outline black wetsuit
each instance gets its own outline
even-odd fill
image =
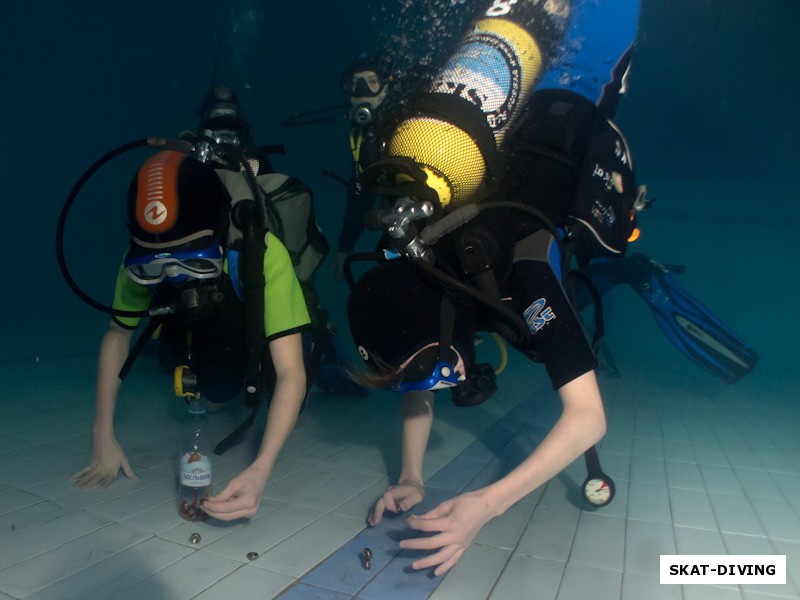
[[[353,156],[351,177],[348,185],[345,211],[337,246],[337,253],[348,253],[352,252],[364,228],[364,218],[367,212],[375,207],[378,198],[376,194],[364,188],[358,178],[362,171],[381,157],[380,124],[380,119],[376,118],[373,123],[365,127],[353,127],[350,135],[353,146]]]

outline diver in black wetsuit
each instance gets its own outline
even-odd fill
[[[601,252],[583,256],[579,253],[576,258],[601,295],[615,285],[629,284],[648,305],[657,323],[667,337],[684,355],[710,373],[727,383],[735,383],[754,367],[758,359],[757,353],[699,301],[686,293],[672,276],[679,268],[670,269],[641,253],[623,257],[597,259]],[[365,168],[382,158],[381,119],[389,109],[388,91],[399,86],[385,66],[391,62],[383,55],[374,57],[364,54],[357,57],[343,75],[343,88],[351,95],[353,126],[350,139],[353,152],[353,170],[348,190],[348,200],[332,269],[334,279],[341,279],[343,259],[353,250],[364,227],[365,215],[382,202],[376,194],[360,185],[359,176]],[[590,44],[562,58],[560,65],[545,72],[539,90],[575,91],[595,104],[600,114],[611,120],[615,118],[620,97],[626,89],[632,53],[628,29],[635,28],[637,12],[632,9],[626,17],[626,27],[608,26],[615,34],[603,37],[599,48]],[[597,23],[598,14],[590,3],[580,2],[576,7],[573,23],[577,32],[588,27],[590,23]],[[645,186],[640,186],[636,206],[637,210],[644,210],[650,205]],[[612,68],[598,60],[610,49],[621,54]],[[586,293],[577,293],[577,309],[585,306],[590,300]],[[540,190],[540,194],[556,197],[562,190]],[[559,166],[551,163],[537,168],[548,171]],[[627,0],[615,0],[619,5],[627,9]],[[613,362],[606,349],[604,358]],[[358,121],[359,110],[363,113]]]
[[[530,358],[543,362],[564,407],[551,430],[520,464],[504,468],[483,487],[473,483],[424,514],[413,514],[405,520],[418,534],[399,541],[402,550],[428,551],[411,563],[411,569],[434,569],[435,576],[445,573],[459,560],[483,526],[557,474],[605,434],[604,406],[595,376],[597,363],[563,284],[573,263],[582,268],[599,259],[618,265],[636,280],[645,275],[644,297],[654,310],[675,296],[663,292],[667,279],[659,280],[657,265],[634,254],[629,262],[620,259],[636,236],[639,201],[630,148],[612,118],[615,95],[623,92],[629,51],[636,34],[639,0],[552,2],[495,2],[483,6],[429,89],[411,100],[405,115],[388,131],[386,157],[366,169],[363,180],[394,201],[392,209],[379,211],[374,220],[385,229],[385,250],[374,255],[377,265],[356,280],[348,269],[350,328],[365,364],[364,383],[403,393],[402,464],[398,479],[376,500],[367,522],[377,526],[386,512],[401,513],[419,505],[425,497],[423,462],[431,430],[435,392],[449,387],[458,406],[478,404],[491,394],[490,382],[484,381],[488,393],[474,397],[457,392],[474,378],[474,331],[495,331]],[[704,340],[698,325],[690,322],[683,335],[694,343]]]
[[[342,89],[350,98],[352,107],[350,113],[351,128],[349,140],[352,157],[352,168],[347,190],[347,200],[343,221],[331,270],[334,280],[341,280],[344,258],[352,252],[364,227],[364,217],[369,210],[375,207],[378,198],[375,193],[363,188],[359,179],[362,170],[380,158],[382,140],[380,136],[384,103],[394,84],[393,61],[389,55],[361,53],[356,57],[342,75]]]

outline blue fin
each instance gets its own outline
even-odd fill
[[[676,347],[701,367],[728,383],[736,382],[754,367],[758,359],[757,353],[719,320],[714,314],[698,301],[686,293],[676,282],[667,268],[641,254],[633,254],[633,258],[643,267],[644,275],[634,287],[639,295],[646,301],[658,325]]]

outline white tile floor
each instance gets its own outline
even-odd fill
[[[279,460],[258,515],[251,522],[190,524],[176,516],[174,481],[175,427],[183,409],[149,356],[144,356],[125,384],[119,412],[119,437],[141,480],[118,480],[107,490],[77,491],[67,477],[89,460],[93,394],[94,356],[0,364],[0,599],[42,600],[142,598],[161,600],[276,597],[289,588],[288,598],[346,598],[335,586],[303,585],[303,576],[362,532],[367,509],[398,469],[398,405],[378,393],[365,400],[315,395]],[[762,600],[800,597],[800,406],[797,389],[776,382],[767,356],[754,373],[732,387],[719,384],[668,347],[658,347],[669,359],[658,362],[634,350],[616,357],[624,376],[615,380],[600,374],[610,428],[599,448],[604,470],[616,480],[617,498],[606,509],[585,510],[574,500],[585,473],[582,460],[484,528],[458,565],[441,582],[398,570],[383,587],[373,582],[358,593],[357,598],[510,599],[583,600],[589,598],[632,600],[683,599]],[[556,402],[541,367],[514,361],[500,380],[502,393],[475,410],[454,409],[446,397],[441,400],[426,468],[429,477],[438,473],[511,410],[536,402],[546,407]],[[787,554],[789,579],[785,586],[661,586],[658,582],[658,556],[672,554]],[[256,426],[248,441],[215,462],[217,486],[233,476],[245,465],[259,433]],[[242,415],[222,412],[211,416],[218,433],[226,433]],[[192,531],[202,534],[196,547],[188,541]],[[247,552],[259,552],[259,560],[247,561]],[[390,595],[399,584],[404,595]],[[514,455],[511,443],[501,454]]]
[[[107,490],[76,491],[66,477],[88,460],[92,408],[93,356],[0,366],[3,388],[0,406],[0,598],[59,599],[148,598],[158,600],[277,596],[361,532],[366,509],[397,469],[397,413],[386,398],[346,399],[316,394],[280,459],[257,518],[250,522],[190,524],[178,519],[175,507],[173,430],[182,406],[169,395],[168,381],[146,381],[156,368],[146,356],[126,384],[121,404],[119,435],[141,479],[135,482],[121,479]],[[761,395],[758,371],[734,387],[705,385],[715,393],[692,392],[679,381],[648,382],[627,371],[621,379],[601,378],[609,414],[609,432],[599,448],[604,469],[615,478],[619,495],[604,510],[585,510],[573,500],[584,474],[581,462],[486,527],[453,572],[419,596],[437,599],[530,598],[577,600],[590,597],[632,599],[738,599],[797,598],[800,581],[800,452],[797,398]],[[538,389],[534,394],[512,390],[480,408],[463,411],[442,402],[426,470],[432,476],[517,405],[554,403],[541,372],[517,361],[501,381],[505,389],[531,375]],[[790,580],[785,586],[659,586],[657,567],[659,554],[787,554]],[[217,460],[215,472],[220,483],[240,470],[256,438]],[[293,597],[346,598],[321,586],[303,595],[295,585]],[[241,416],[220,412],[211,417],[222,433]],[[684,384],[705,378],[703,373],[686,372]],[[188,536],[197,530],[202,541],[193,547]],[[691,367],[676,356],[677,372]],[[251,550],[261,555],[255,562],[246,559]]]

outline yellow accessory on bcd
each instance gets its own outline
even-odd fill
[[[199,395],[197,388],[197,378],[195,373],[186,365],[178,365],[174,372],[174,389],[176,396],[189,399],[196,399]]]

